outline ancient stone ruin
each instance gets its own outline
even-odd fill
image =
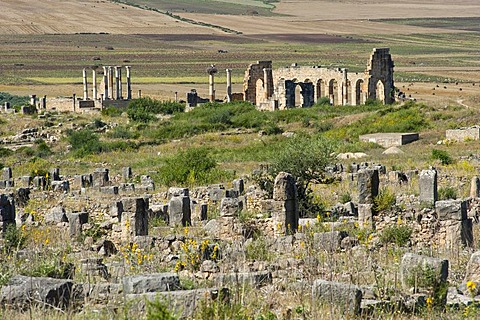
[[[311,106],[323,97],[328,98],[332,105],[361,105],[368,99],[376,99],[386,104],[394,103],[394,82],[393,77],[394,65],[388,48],[374,48],[368,63],[367,68],[364,73],[350,73],[344,68],[330,68],[319,66],[306,67],[293,64],[289,67],[272,70],[272,61],[259,61],[255,64],[251,64],[245,72],[244,85],[244,100],[252,103],[262,110],[271,110]]]

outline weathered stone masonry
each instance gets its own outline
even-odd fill
[[[367,99],[376,99],[386,104],[394,102],[394,82],[393,77],[394,65],[388,48],[374,48],[368,63],[367,68],[364,73],[348,73],[347,69],[341,68],[327,68],[319,66],[298,66],[294,64],[289,67],[272,70],[272,61],[259,61],[255,64],[250,64],[246,71],[244,81],[244,100],[255,104],[259,109],[268,110],[283,109],[297,107],[310,107],[323,97],[327,97],[332,105],[357,105],[364,104]]]

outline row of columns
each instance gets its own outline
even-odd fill
[[[126,72],[126,97],[123,96],[122,79],[122,66],[103,66],[103,83],[104,85],[102,97],[101,99],[110,100],[120,100],[124,98],[128,100],[132,99],[131,78],[131,66],[125,66]],[[98,100],[97,81],[97,72],[96,74],[97,67],[92,67],[93,96],[93,100]],[[88,91],[88,87],[87,68],[83,68],[83,85],[84,89],[83,96],[83,100],[89,100]]]
[[[232,88],[231,69],[226,69],[227,84],[226,89],[227,97],[227,102],[231,102],[232,98]],[[209,74],[209,98],[210,102],[214,102],[215,100],[215,95],[214,72],[210,73]]]

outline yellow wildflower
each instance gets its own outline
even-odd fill
[[[468,281],[466,285],[467,285],[467,288],[471,291],[475,290],[476,288],[476,283],[473,281]]]
[[[432,297],[428,297],[426,300],[426,304],[428,308],[429,307],[433,304],[433,299]]]

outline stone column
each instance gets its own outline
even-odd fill
[[[138,97],[139,99],[142,98],[142,91],[140,90],[138,90]]]
[[[76,110],[76,95],[74,92],[72,96],[73,104],[73,112],[77,111]]]
[[[264,98],[266,99],[270,98],[268,96],[270,88],[269,89],[268,82],[269,84],[268,80],[269,72],[272,70],[269,68],[263,68],[264,78]]]
[[[426,205],[434,205],[438,199],[437,184],[437,171],[433,169],[429,170],[424,170],[420,172],[419,179],[419,198],[420,202]]]
[[[374,226],[373,216],[375,212],[374,211],[374,198],[378,195],[379,185],[379,174],[378,170],[370,169],[362,169],[357,172],[358,207],[358,220],[360,226],[363,227],[373,228]]]
[[[178,100],[178,92],[175,92],[174,95],[174,100],[177,104]]]
[[[214,73],[210,73],[209,76],[209,98],[210,102],[214,102],[215,101],[215,97],[214,80]]]
[[[342,105],[346,105],[348,101],[348,84],[347,69],[343,68],[345,69],[342,69],[342,73],[343,77],[342,82]]]
[[[84,89],[83,100],[87,100],[88,98],[88,93],[87,76],[87,71],[85,67],[83,70],[83,83]]]
[[[126,78],[127,90],[127,95],[126,99],[128,100],[132,99],[131,79],[131,68],[130,66],[126,66],[126,74],[127,80]]]
[[[44,96],[41,100],[41,108],[45,110],[46,108],[46,103],[47,97],[45,94]]]
[[[480,196],[480,179],[478,176],[474,176],[471,181],[470,197],[473,198],[479,198]]]
[[[108,74],[109,80],[109,98],[113,100],[114,98],[114,85],[113,87],[114,79],[114,71],[112,66],[109,66],[108,68],[109,72]]]
[[[282,204],[280,212],[278,212],[273,216],[274,228],[276,234],[281,234],[279,233],[288,234],[295,233],[298,227],[299,217],[299,211],[297,190],[295,178],[291,174],[284,172],[280,172],[276,177],[274,181],[273,200]]]
[[[5,112],[9,111],[7,110],[10,109],[10,102],[5,102],[4,106]]]
[[[106,99],[108,99],[109,95],[109,91],[108,74],[108,68],[105,66],[103,66],[103,73],[104,91],[103,98]]]
[[[116,66],[114,67],[115,71],[115,93],[116,91],[115,99],[117,100],[121,99],[120,84],[120,71],[118,66]]]
[[[231,73],[231,69],[226,69],[227,81],[226,94],[227,92],[227,102],[231,102],[232,94],[232,90]]]
[[[118,90],[119,92],[118,97],[119,95],[118,99],[123,99],[123,94],[122,77],[122,68],[120,65],[118,68],[119,82],[118,87],[119,85],[119,90]]]
[[[96,71],[96,67],[93,67],[92,74],[92,79],[93,85],[92,83],[93,89],[93,93],[92,91],[93,99],[93,100],[97,100],[97,84]]]
[[[36,101],[37,103],[36,95],[31,95],[30,98],[30,104],[35,107],[36,107]]]

